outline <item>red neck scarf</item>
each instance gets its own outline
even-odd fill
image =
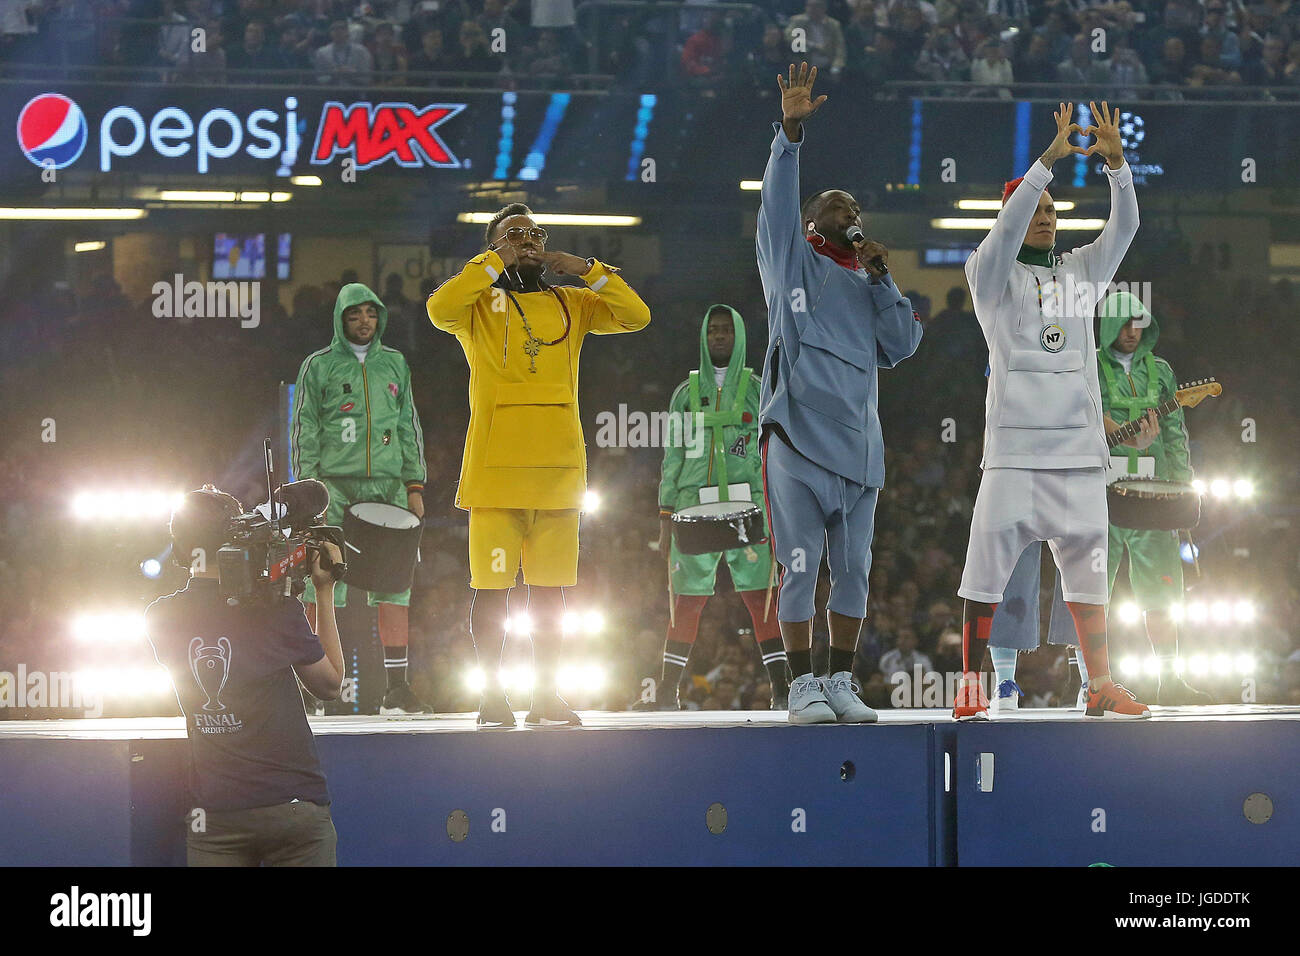
[[[815,236],[806,236],[815,251],[830,258],[841,266],[854,271],[858,270],[860,265],[857,259],[855,249],[842,250],[830,243]]]

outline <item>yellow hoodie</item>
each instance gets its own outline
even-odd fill
[[[651,321],[648,307],[614,269],[597,260],[583,277],[588,287],[556,286],[573,320],[568,338],[558,345],[541,347],[535,358],[536,372],[531,372],[523,320],[508,296],[491,286],[505,266],[497,253],[489,250],[471,259],[461,273],[446,280],[427,300],[426,309],[434,326],[457,336],[470,368],[469,393],[470,415],[456,503],[458,508],[581,509],[586,488],[586,455],[577,402],[579,356],[586,333],[604,334],[639,331]],[[565,315],[553,292],[512,293],[523,309],[533,333],[543,341],[553,341],[563,335]]]

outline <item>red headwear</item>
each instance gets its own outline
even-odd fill
[[[1002,198],[1002,202],[1005,206],[1006,202],[1023,181],[1024,176],[1010,181],[1006,182],[1004,186],[1004,190]]]

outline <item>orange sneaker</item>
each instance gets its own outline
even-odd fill
[[[1112,681],[1108,681],[1095,690],[1089,691],[1085,716],[1118,719],[1138,719],[1149,718],[1151,714],[1147,705],[1136,700],[1135,696],[1123,686]]]
[[[964,679],[957,689],[953,711],[953,719],[958,720],[989,720],[988,708],[989,704],[981,684],[977,681]]]

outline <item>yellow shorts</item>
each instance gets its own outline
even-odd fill
[[[524,584],[546,587],[574,586],[577,582],[578,545],[580,511],[576,509],[553,510],[487,508],[471,507],[469,522],[469,549],[472,589],[505,589],[514,586],[522,562]]]

